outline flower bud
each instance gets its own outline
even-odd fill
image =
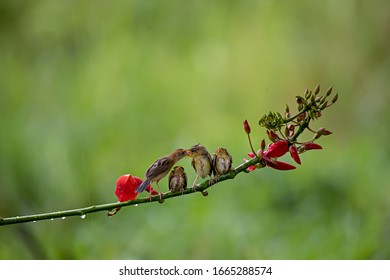
[[[298,149],[298,153],[301,154],[307,151],[304,145],[300,146]]]
[[[286,103],[285,114],[285,118],[290,118],[291,114],[290,113],[289,107]]]
[[[307,142],[309,143],[305,143],[304,146],[306,151],[308,150],[323,149],[322,146],[321,146],[318,144],[311,142]]]
[[[261,145],[260,143],[261,150],[265,150],[266,142],[265,144],[265,140],[264,138],[261,142]]]
[[[280,139],[278,135],[273,131],[271,130],[267,130],[266,132],[268,136],[269,139],[273,142],[274,142]]]
[[[317,95],[320,91],[320,85],[317,85],[314,90],[314,95]]]
[[[245,132],[249,135],[251,131],[251,129],[247,120],[245,120],[243,124],[244,124],[244,128]]]
[[[327,90],[325,95],[328,97],[331,93],[333,89],[332,85],[328,90]]]
[[[303,114],[298,115],[297,120],[299,122],[303,121],[306,116],[306,113],[301,113]]]
[[[324,103],[320,105],[319,109],[322,110],[323,110],[327,107],[328,103],[328,101],[325,101]]]
[[[336,102],[338,98],[338,93],[333,97],[332,101],[331,99],[332,104]]]
[[[308,99],[311,97],[312,93],[310,90],[309,92],[307,88],[305,91],[305,98]]]
[[[290,133],[290,132],[287,126],[286,125],[284,132],[287,137]]]
[[[304,102],[304,98],[300,96],[296,96],[296,100],[297,104],[303,104]]]

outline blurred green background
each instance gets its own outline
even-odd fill
[[[250,149],[241,123],[246,119],[252,124],[252,138],[257,145],[266,133],[257,124],[259,117],[269,111],[283,111],[287,102],[293,109],[295,96],[320,83],[324,92],[331,84],[340,96],[337,104],[328,109],[314,127],[324,126],[335,133],[319,141],[325,150],[302,154],[303,164],[296,171],[284,172],[268,169],[240,175],[209,190],[209,196],[205,198],[198,194],[168,200],[162,205],[155,203],[122,209],[115,217],[108,218],[105,211],[88,215],[85,219],[71,218],[0,227],[0,259],[390,259],[389,119],[390,53],[390,4],[388,0],[364,1],[144,1],[23,1],[1,0],[0,8],[0,216],[5,217],[63,210],[116,201],[115,182],[120,175],[129,173],[141,177],[152,161],[179,147],[186,148],[201,142],[212,154],[218,146],[227,147],[234,159],[234,165],[240,164]],[[182,161],[191,183],[195,176],[188,159]],[[159,183],[166,192],[167,178]]]

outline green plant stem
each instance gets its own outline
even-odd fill
[[[310,118],[307,119],[309,120],[307,120],[301,124],[300,125],[298,129],[295,133],[289,140],[292,142],[296,141],[296,140],[303,131],[308,127],[310,120]]]
[[[14,224],[32,222],[43,220],[59,219],[72,216],[86,217],[84,215],[92,213],[111,210],[115,208],[154,202],[158,202],[160,199],[159,195],[150,197],[142,198],[124,202],[120,202],[97,205],[69,210],[65,210],[31,215],[19,216],[4,218],[0,217],[0,226]],[[219,177],[218,182],[213,182],[210,184],[209,180],[206,180],[195,187],[195,192],[191,187],[182,192],[167,192],[162,195],[162,199],[166,200],[174,197],[193,194],[199,192],[203,192],[212,186],[227,180],[234,179],[237,174],[246,170],[250,166],[259,162],[259,158],[256,157],[238,166],[227,173]]]
[[[309,110],[310,107],[305,105],[302,110],[295,114],[295,115],[285,119],[284,120],[283,122],[286,123],[288,123],[292,121],[298,117],[300,115],[304,113]]]
[[[246,134],[248,135],[248,139],[250,146],[251,150],[253,153],[253,154],[257,156],[255,151],[254,150],[251,139],[250,134]]]

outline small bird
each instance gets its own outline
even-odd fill
[[[189,150],[189,156],[192,157],[192,165],[196,172],[196,177],[192,187],[194,191],[195,189],[195,184],[199,177],[204,178],[208,176],[210,176],[210,184],[211,182],[211,176],[213,168],[212,164],[212,160],[210,155],[205,147],[200,144],[199,144],[192,146]]]
[[[182,166],[175,166],[169,175],[169,190],[172,192],[180,191],[182,194],[184,191],[187,187],[187,176]]]
[[[213,172],[215,176],[215,180],[217,181],[219,180],[219,176],[224,174],[231,170],[232,164],[232,158],[228,151],[224,148],[220,147],[215,151],[213,156],[212,159],[213,168]]]
[[[178,149],[165,156],[158,159],[153,163],[150,166],[147,170],[145,174],[145,180],[140,184],[136,190],[139,193],[144,191],[152,182],[156,182],[158,188],[160,189],[158,183],[161,179],[165,177],[173,166],[181,159],[185,157],[189,154],[188,150]]]

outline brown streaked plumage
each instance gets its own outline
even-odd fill
[[[180,191],[182,194],[184,191],[187,187],[187,176],[182,166],[175,166],[169,175],[169,190],[172,192]]]
[[[220,176],[230,171],[232,166],[232,158],[228,151],[224,148],[220,147],[214,153],[213,158],[212,156],[213,171],[215,178],[216,181],[218,181]]]
[[[145,180],[137,187],[136,191],[139,193],[145,190],[152,182],[156,182],[159,189],[158,183],[161,179],[165,177],[173,166],[181,159],[188,156],[188,151],[183,149],[178,149],[165,156],[158,159],[153,163],[150,166],[147,170],[145,174]]]
[[[196,177],[192,187],[195,188],[196,181],[197,181],[199,177],[204,178],[208,176],[210,176],[210,183],[211,181],[211,176],[213,168],[212,164],[212,160],[210,155],[205,147],[200,144],[199,144],[192,146],[189,150],[189,156],[192,157],[192,165],[196,172]]]

